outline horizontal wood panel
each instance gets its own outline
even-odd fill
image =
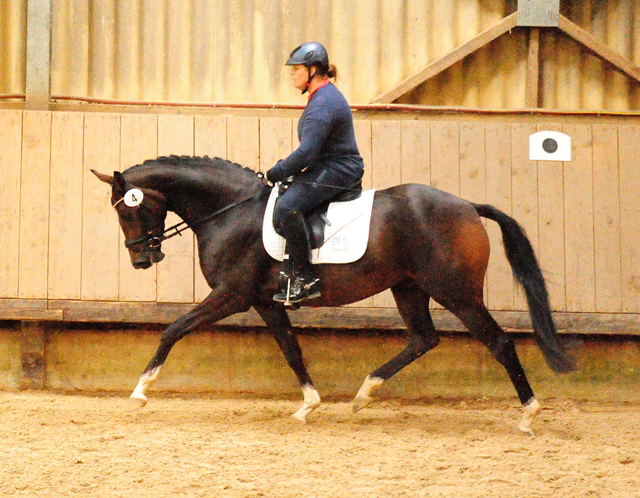
[[[198,267],[197,248],[190,237],[165,242],[167,257],[155,270],[133,271],[109,199],[109,189],[88,172],[90,167],[108,173],[161,154],[204,154],[228,157],[252,168],[264,170],[297,145],[296,119],[255,116],[182,116],[1,110],[0,115],[0,164],[4,173],[0,179],[0,246],[3,250],[0,299],[41,299],[47,301],[94,302],[141,306],[137,312],[151,320],[159,302],[193,305],[209,293]],[[513,121],[504,123],[457,120],[388,120],[374,116],[356,120],[357,137],[366,166],[365,187],[384,187],[405,181],[430,183],[474,201],[492,204],[512,215],[527,231],[547,279],[554,309],[558,313],[636,313],[640,308],[640,240],[637,236],[637,153],[640,124],[550,122],[544,125]],[[514,288],[498,226],[488,221],[492,250],[485,295],[490,309],[508,312],[526,311],[526,302]],[[528,160],[528,136],[536,130],[564,130],[573,140],[572,162],[537,162]],[[389,291],[348,308],[391,310],[395,307]],[[17,311],[0,311],[0,318],[15,319]],[[150,312],[140,312],[146,302]]]

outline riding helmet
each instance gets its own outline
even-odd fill
[[[299,46],[292,51],[289,58],[284,65],[295,65],[300,64],[309,67],[314,65],[322,67],[324,69],[328,69],[329,65],[329,61],[327,52],[324,46],[316,42],[309,42]]]

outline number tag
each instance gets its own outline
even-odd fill
[[[131,189],[126,192],[124,196],[124,201],[125,205],[129,207],[133,207],[137,206],[142,203],[144,196],[142,191],[138,189]]]

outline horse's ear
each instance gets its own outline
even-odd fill
[[[126,181],[123,175],[119,171],[114,171],[113,179],[112,184],[114,193],[124,195],[127,190]]]
[[[113,177],[99,172],[92,169],[90,171],[100,180],[105,183],[112,185],[113,181]]]

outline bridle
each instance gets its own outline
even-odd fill
[[[190,223],[183,221],[165,229],[161,235],[154,235],[152,230],[147,230],[147,234],[141,237],[131,240],[125,240],[125,247],[129,249],[139,244],[147,245],[140,251],[158,251],[162,243],[166,240],[178,235],[182,236],[182,232],[190,228],[192,229],[201,224],[211,220],[232,209],[246,202],[259,197],[263,192],[262,190],[250,196],[230,204],[212,213]],[[338,190],[349,191],[356,191],[361,190],[350,187],[342,187],[330,185],[324,185],[311,182],[310,185],[318,185],[330,187]],[[114,209],[124,200],[124,196],[113,204]]]
[[[215,218],[237,206],[260,196],[263,191],[259,191],[251,196],[232,203],[212,213],[190,223],[183,221],[165,229],[161,235],[154,235],[152,230],[147,230],[147,234],[141,237],[131,240],[125,240],[124,245],[128,250],[139,244],[147,245],[140,252],[151,251],[158,251],[162,242],[177,235],[182,235],[182,232],[190,228],[192,229],[197,226],[205,222]],[[124,197],[113,203],[114,210],[119,203],[123,201]]]

